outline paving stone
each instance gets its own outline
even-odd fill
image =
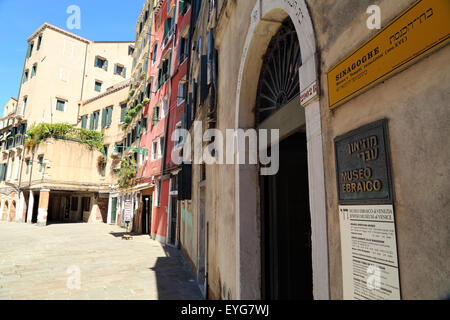
[[[28,224],[0,223],[0,300],[88,300],[92,299],[111,300],[201,299],[201,294],[195,283],[188,282],[192,277],[185,265],[178,250],[171,248],[163,248],[162,245],[146,236],[137,236],[131,241],[126,242],[109,234],[113,232],[122,232],[122,228],[100,224],[61,224],[38,228]],[[71,290],[67,288],[68,279],[76,274],[80,270],[80,290]]]

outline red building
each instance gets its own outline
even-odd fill
[[[148,149],[148,154],[138,173],[138,183],[143,184],[151,182],[155,184],[152,202],[153,208],[152,212],[151,235],[158,241],[172,245],[176,245],[178,241],[178,228],[179,214],[177,196],[177,176],[179,169],[171,160],[171,156],[174,144],[171,138],[174,130],[181,125],[187,94],[187,75],[189,62],[190,30],[190,1],[182,0],[163,0],[156,3],[154,11],[148,68],[147,91],[150,101],[145,107],[144,113],[148,118],[148,130],[141,136],[141,148]]]

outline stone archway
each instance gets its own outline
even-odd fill
[[[306,4],[304,0],[258,0],[252,12],[251,21],[242,55],[238,79],[236,100],[235,129],[255,128],[255,117],[253,111],[255,104],[258,83],[253,79],[258,79],[262,65],[262,59],[273,36],[280,27],[282,22],[289,17],[294,24],[299,40],[302,59],[302,65],[300,69],[300,93],[313,86],[317,86],[318,75],[316,65],[316,46],[312,22]],[[238,299],[261,299],[261,249],[259,221],[259,207],[258,168],[253,165],[236,165],[235,169],[236,193],[236,283]],[[313,295],[315,299],[322,300],[329,299],[328,249],[327,237],[326,206],[320,112],[320,105],[318,99],[312,99],[305,108],[308,157],[308,172],[310,179],[310,203],[312,234]]]
[[[6,221],[9,219],[9,202],[7,199],[4,203],[3,208],[2,215],[3,213],[3,220]]]
[[[16,202],[14,199],[11,204],[11,207],[9,213],[9,221],[12,222],[15,220],[16,216]]]

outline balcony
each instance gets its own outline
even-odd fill
[[[23,119],[24,117],[24,107],[23,105],[21,106],[17,106],[16,111],[14,117],[18,119]]]
[[[14,139],[14,148],[22,148],[24,145],[25,140],[25,136],[22,134],[17,134]]]

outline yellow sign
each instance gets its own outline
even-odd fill
[[[408,66],[432,51],[448,43],[450,38],[450,0],[419,0],[362,46],[328,72],[329,101],[330,109],[334,108],[374,85]]]

